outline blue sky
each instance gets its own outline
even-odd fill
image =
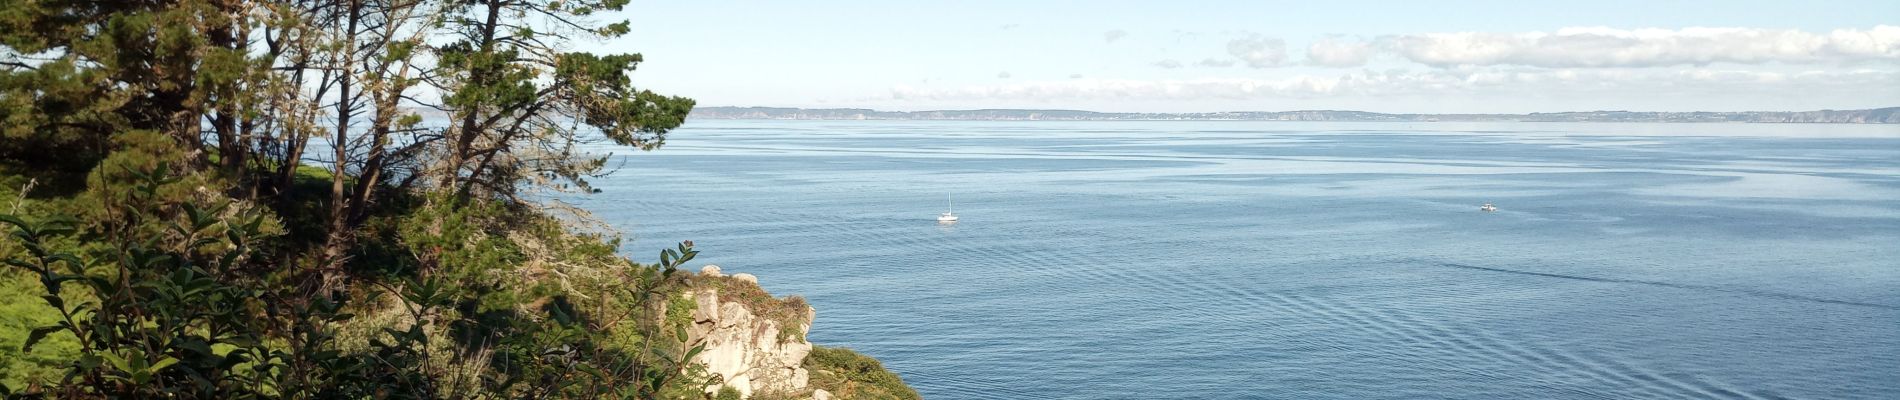
[[[621,15],[634,23],[630,36],[586,46],[595,51],[640,52],[648,58],[634,78],[647,89],[696,98],[704,106],[856,107],[895,110],[986,108],[1056,108],[1110,111],[1184,111],[1346,109],[1392,112],[1521,112],[1610,109],[1651,110],[1785,110],[1870,108],[1900,105],[1900,47],[1900,1],[1832,2],[1435,2],[1263,2],[979,1],[936,4],[897,2],[666,2],[636,1]]]

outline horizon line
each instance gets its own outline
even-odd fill
[[[1302,109],[1273,111],[1269,110],[1186,111],[1172,112],[1150,111],[1099,111],[1079,109],[1055,108],[952,108],[909,111],[890,110],[862,107],[825,107],[821,108],[776,106],[738,106],[722,105],[714,106],[694,107],[694,111],[710,108],[744,109],[753,108],[810,110],[866,110],[874,112],[907,113],[916,113],[966,111],[1046,111],[1079,112],[1102,114],[1205,114],[1228,113],[1282,113],[1305,112],[1352,112],[1394,115],[1526,115],[1607,112],[1640,113],[1722,113],[1730,114],[1747,113],[1783,113],[1871,111],[1893,109],[1900,109],[1900,105],[1868,108],[1836,108],[1796,110],[1694,111],[1672,111],[1598,110],[1541,111],[1510,113],[1512,112],[1456,112],[1440,113],[1418,112],[1390,112],[1344,109]]]

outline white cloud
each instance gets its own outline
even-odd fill
[[[1330,67],[1355,67],[1365,65],[1373,53],[1373,47],[1371,43],[1335,37],[1327,37],[1316,41],[1308,46],[1306,55],[1308,64]]]
[[[1227,49],[1230,54],[1252,68],[1267,68],[1280,66],[1287,60],[1285,40],[1253,35],[1248,37],[1228,41]]]
[[[1208,58],[1195,63],[1196,66],[1211,67],[1230,67],[1236,64],[1236,60],[1224,60],[1212,58]]]
[[[1853,92],[1900,86],[1900,72],[1867,70],[1851,71],[1812,71],[1796,73],[1693,69],[1673,70],[1630,68],[1589,68],[1569,69],[1509,68],[1504,69],[1361,72],[1343,74],[1335,77],[1303,76],[1275,79],[1126,80],[1114,79],[1082,79],[942,88],[899,86],[891,89],[891,99],[908,101],[1059,101],[1121,99],[1172,100],[1366,97],[1416,95],[1428,96],[1537,93],[1541,95],[1583,94],[1640,95],[1648,93],[1700,93],[1757,95],[1782,91],[1825,90],[1837,92]]]
[[[1653,67],[1686,65],[1788,63],[1818,63],[1881,60],[1889,61],[1900,60],[1900,26],[1881,25],[1870,29],[1839,29],[1824,34],[1796,30],[1747,28],[1619,29],[1600,27],[1563,28],[1554,32],[1494,33],[1473,32],[1396,35],[1381,38],[1380,46],[1406,59],[1435,67],[1514,65],[1553,68]]]
[[[997,74],[997,78],[1006,79],[1010,78],[1012,77],[1011,73],[1007,72],[1008,71],[1004,71]]]
[[[1165,60],[1160,60],[1153,63],[1151,65],[1162,68],[1169,69],[1173,69],[1182,68],[1184,65],[1180,61],[1172,59],[1163,59]]]
[[[1107,31],[1103,33],[1104,42],[1113,43],[1127,36],[1129,32],[1119,29]]]

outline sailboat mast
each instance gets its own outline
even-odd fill
[[[954,204],[951,196],[947,194],[946,199],[948,206],[949,210],[948,211],[952,214],[954,214]]]

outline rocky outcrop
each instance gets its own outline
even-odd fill
[[[689,331],[689,340],[706,346],[694,359],[706,365],[708,371],[723,378],[724,385],[711,387],[708,392],[715,392],[722,387],[731,387],[748,399],[759,392],[798,396],[829,395],[813,393],[809,386],[810,373],[802,364],[813,347],[805,338],[815,314],[800,298],[774,299],[757,287],[756,279],[737,279],[741,274],[722,276],[716,266],[703,269],[694,288],[687,293],[698,304],[693,314],[694,325]]]

